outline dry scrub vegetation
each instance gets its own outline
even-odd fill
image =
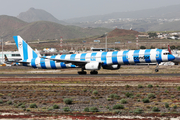
[[[101,115],[129,115],[152,116],[179,116],[180,110],[180,81],[179,83],[180,78],[174,77],[165,77],[167,78],[159,77],[148,77],[148,78],[140,76],[135,77],[129,76],[125,77],[103,77],[105,78],[97,77],[92,77],[58,78],[1,78],[0,91],[0,111],[19,112],[24,112],[28,114],[35,112],[37,116],[45,115],[50,116],[53,114],[69,114],[90,115],[94,114]]]
[[[150,116],[154,116],[165,117],[170,116],[175,117],[180,116],[180,78],[175,76],[123,76],[119,75],[114,76],[110,75],[105,77],[99,76],[98,77],[92,76],[88,76],[48,78],[24,78],[14,77],[8,78],[4,77],[0,78],[0,119],[5,117],[1,113],[5,112],[12,113],[26,113],[22,115],[27,117],[32,115],[41,117],[42,116],[76,115],[82,116],[87,115],[89,116],[94,115],[108,115],[119,116],[117,115],[126,116],[143,116],[145,117]],[[111,73],[109,74],[128,73],[142,73],[144,70],[144,73],[154,73],[154,66],[146,67],[148,66],[123,66],[121,70],[115,71],[109,71],[101,70],[99,74],[104,74]],[[162,66],[159,73],[179,73],[179,66],[171,66],[173,67]],[[18,72],[22,74],[23,69],[18,69],[8,73],[16,73]],[[76,73],[77,70],[69,70],[70,74]],[[46,69],[43,74],[48,74]],[[68,70],[63,70],[64,73],[68,72]],[[34,71],[29,69],[26,71]],[[4,71],[8,71],[6,68]],[[36,71],[42,71],[41,69]]]

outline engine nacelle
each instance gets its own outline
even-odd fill
[[[99,70],[101,68],[101,64],[98,62],[89,62],[91,63],[87,63],[85,66],[85,70]]]
[[[103,69],[112,70],[116,70],[120,69],[121,65],[117,64],[118,65],[111,65],[103,66]]]

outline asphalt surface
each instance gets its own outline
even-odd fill
[[[47,78],[56,77],[114,77],[129,76],[155,76],[157,77],[160,76],[158,77],[163,76],[173,76],[171,77],[176,76],[180,76],[180,74],[160,74],[156,73],[158,74],[103,74],[93,75],[89,74],[85,75],[71,74],[0,74],[0,77],[49,77]]]

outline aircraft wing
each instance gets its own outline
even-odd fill
[[[4,62],[9,64],[10,63],[16,62],[21,63],[24,63],[20,61],[22,59],[18,59],[16,60],[9,60],[11,61],[7,60]],[[26,63],[27,63],[27,62],[26,61]]]
[[[19,61],[14,61],[17,63],[30,64],[32,62],[29,62],[21,60]]]
[[[4,55],[5,63],[10,64],[14,63],[12,62],[17,62],[21,61],[21,59],[9,60],[6,55],[7,54]]]
[[[19,61],[16,63],[21,63],[30,64],[30,62]]]
[[[42,57],[42,58],[52,60],[58,62],[64,62],[65,64],[70,63],[75,64],[73,65],[81,66],[86,64],[92,61],[86,61],[74,60],[60,59],[50,58],[46,58]],[[98,63],[102,63],[104,62],[100,62]]]

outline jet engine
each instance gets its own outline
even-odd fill
[[[85,66],[85,70],[99,70],[101,68],[101,64],[98,62],[89,62],[91,63],[87,63]]]
[[[102,65],[103,69],[112,70],[116,70],[120,69],[121,65],[117,64],[118,65],[111,65],[103,66]]]

